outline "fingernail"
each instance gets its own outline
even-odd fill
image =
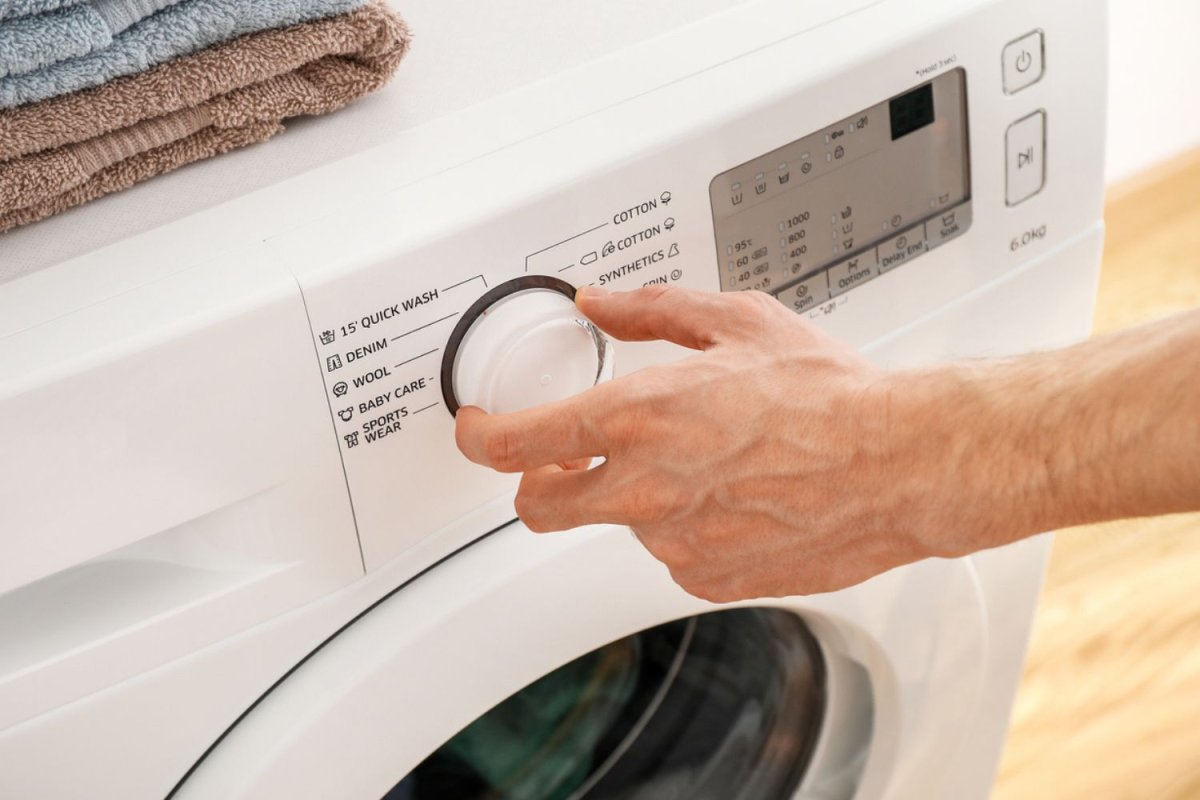
[[[596,286],[589,286],[578,287],[576,294],[576,302],[578,303],[585,299],[589,302],[592,302],[608,296],[610,293],[606,290]]]

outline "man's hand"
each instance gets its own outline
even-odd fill
[[[919,465],[896,461],[885,374],[763,293],[721,295],[662,287],[617,294],[581,289],[579,309],[610,335],[628,341],[664,339],[701,352],[692,358],[628,375],[561,402],[506,416],[490,416],[477,408],[461,408],[457,422],[458,445],[471,460],[503,472],[525,472],[516,501],[517,512],[531,530],[545,533],[598,522],[628,525],[688,592],[713,601],[825,592],[853,585],[888,569],[929,556],[935,551],[920,540],[920,495],[930,482],[911,473]],[[586,468],[593,456],[605,459],[599,467]]]
[[[629,525],[684,589],[712,601],[809,594],[846,588],[891,568],[931,556],[960,556],[1054,528],[1120,518],[1200,509],[1200,310],[1067,349],[1003,360],[964,362],[905,372],[886,373],[763,294],[720,295],[657,287],[627,293],[579,292],[578,307],[597,324],[619,340],[665,339],[701,352],[686,360],[628,375],[556,404],[501,417],[464,407],[457,418],[458,445],[471,460],[502,471],[525,473],[515,504],[530,529],[545,532],[604,522]]]

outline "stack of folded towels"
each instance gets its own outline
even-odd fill
[[[188,164],[235,148],[262,141],[281,131],[285,118],[330,112],[388,82],[408,49],[410,32],[385,0],[0,0],[0,233]]]

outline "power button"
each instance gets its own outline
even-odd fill
[[[1044,73],[1045,46],[1044,35],[1041,31],[1034,31],[1008,44],[1003,51],[1003,71],[1004,89],[1007,94],[1014,94],[1040,81]]]

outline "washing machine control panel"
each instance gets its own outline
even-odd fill
[[[716,176],[709,186],[722,291],[757,290],[770,292],[798,312],[807,312],[962,235],[971,225],[970,187],[965,70],[956,69]]]

